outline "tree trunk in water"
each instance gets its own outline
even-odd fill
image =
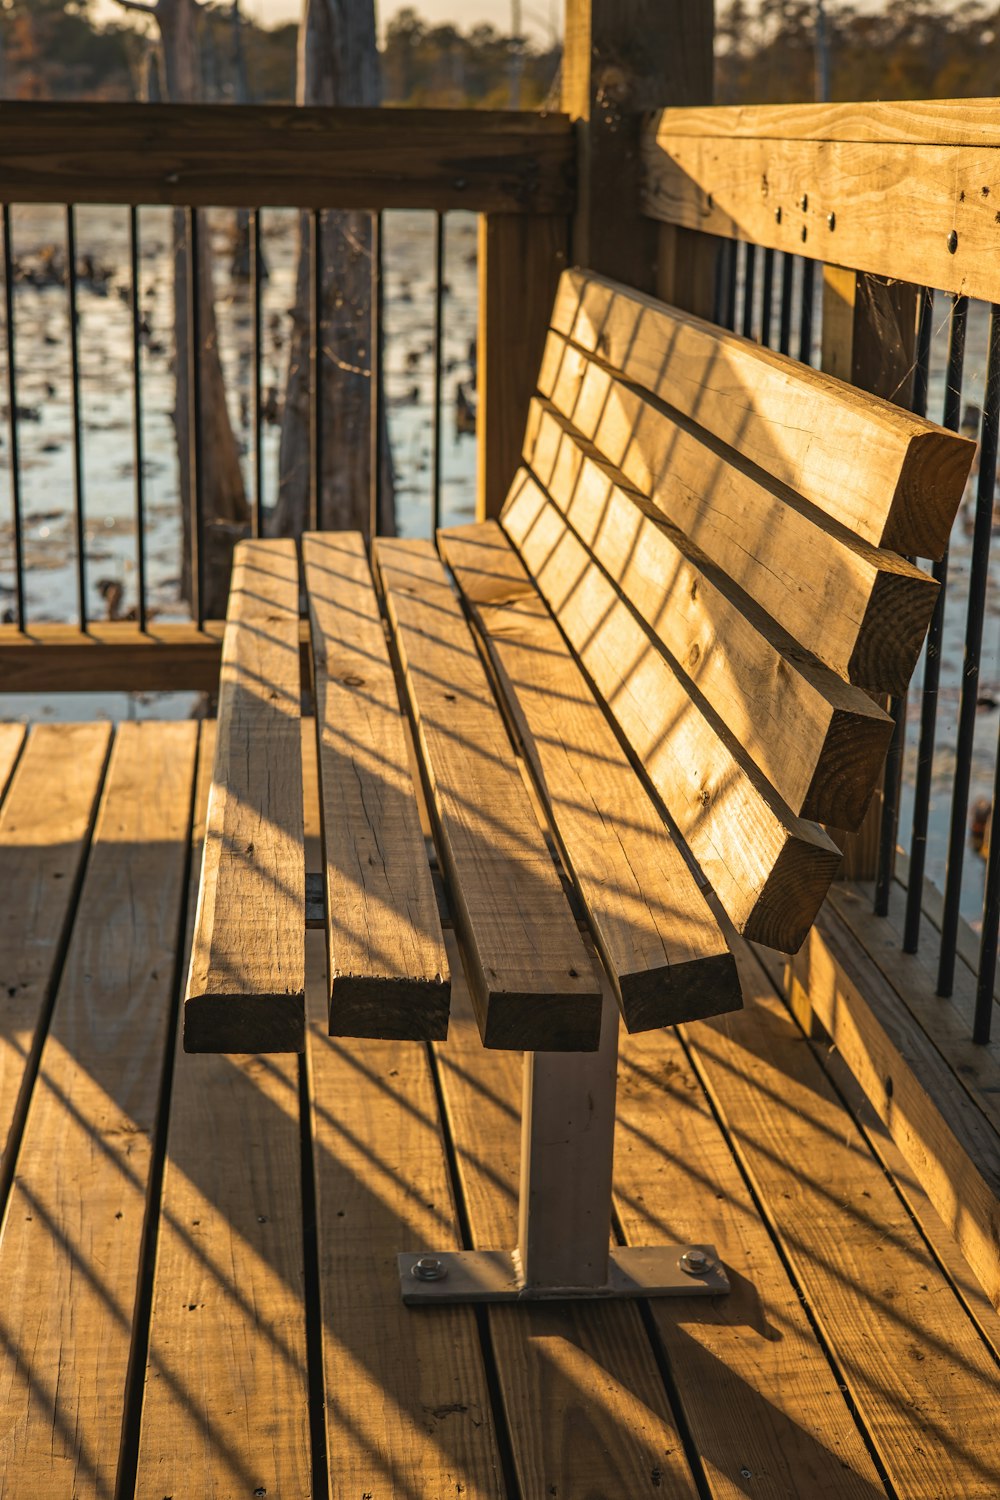
[[[225,616],[233,549],[237,540],[248,532],[249,513],[235,435],[232,429],[220,359],[214,305],[213,267],[206,216],[199,212],[199,369],[201,385],[200,420],[200,465],[204,594],[201,603],[205,618],[221,618]],[[189,260],[186,212],[179,210],[173,214],[175,361],[175,429],[178,448],[182,523],[181,595],[189,602],[193,600],[191,446],[190,355],[188,294]],[[170,102],[193,102],[200,96],[196,28],[200,7],[195,0],[156,0],[155,7],[119,0],[127,8],[147,12],[157,21],[162,41],[162,97]]]
[[[370,530],[372,315],[372,226],[369,214],[334,211],[321,214],[322,286],[320,315],[321,467],[319,522],[323,528]],[[381,102],[373,0],[305,0],[299,42],[297,101],[305,105],[372,106]],[[311,215],[300,215],[300,251],[295,312],[280,445],[278,502],[275,529],[280,534],[299,536],[309,523],[312,432],[310,418],[310,311],[312,292]],[[391,464],[383,416],[381,449],[383,456],[379,528],[384,534],[395,530]]]

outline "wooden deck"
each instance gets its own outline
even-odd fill
[[[240,1497],[424,1500],[786,1497],[995,1500],[1000,1491],[1000,1320],[839,1058],[803,1034],[774,989],[774,967],[737,945],[748,1007],[741,1014],[623,1041],[616,1168],[618,1233],[630,1244],[692,1238],[718,1244],[734,1286],[729,1298],[628,1305],[405,1310],[397,1298],[396,1251],[514,1243],[521,1069],[516,1055],[483,1051],[454,950],[453,1026],[447,1043],[342,1042],[327,1037],[323,934],[310,933],[306,1058],[190,1057],[177,1050],[177,1018],[211,757],[212,726],[141,724],[0,728],[0,948],[3,958],[0,1107],[5,1215],[0,1250],[0,1495],[5,1500]],[[319,870],[316,765],[304,755],[309,868]]]

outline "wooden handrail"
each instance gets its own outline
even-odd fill
[[[666,110],[649,118],[643,134],[643,211],[662,222],[754,243],[864,272],[990,300],[1000,299],[1000,108],[990,100]]]
[[[219,207],[293,207],[368,210],[408,208],[513,213],[570,213],[574,206],[574,141],[571,122],[564,115],[484,110],[307,108],[303,107],[5,102],[0,107],[0,201],[142,204]]]

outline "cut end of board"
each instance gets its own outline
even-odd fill
[[[735,957],[727,950],[713,957],[700,956],[697,961],[620,975],[619,1005],[627,1031],[631,1034],[639,1034],[667,1026],[702,1020],[741,1009],[744,1003]]]
[[[303,991],[278,995],[235,996],[220,994],[189,995],[184,1006],[183,1045],[186,1053],[223,1053],[246,1054],[303,1053],[305,1048],[305,1001]]]
[[[602,991],[595,985],[592,990],[577,989],[569,993],[510,992],[491,996],[487,1010],[485,1027],[479,1022],[483,1043],[486,1049],[540,1052],[597,1052],[600,1043],[602,1010]]]
[[[436,981],[373,979],[369,976],[339,975],[334,978],[329,1005],[329,1035],[351,1038],[402,1041],[444,1041],[448,1035],[451,986],[449,977],[439,977]]]

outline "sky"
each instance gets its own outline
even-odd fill
[[[511,0],[411,0],[414,9],[431,23],[452,22],[465,31],[478,22],[486,21],[505,31],[511,30]],[[548,40],[561,25],[562,0],[521,0],[523,33],[539,40]],[[282,21],[300,19],[303,0],[241,0],[241,7],[246,14],[265,25],[273,25]],[[110,0],[101,0],[100,4],[94,6],[94,15],[102,19],[123,16],[123,11]],[[400,0],[385,0],[377,7],[382,24],[402,7]]]

